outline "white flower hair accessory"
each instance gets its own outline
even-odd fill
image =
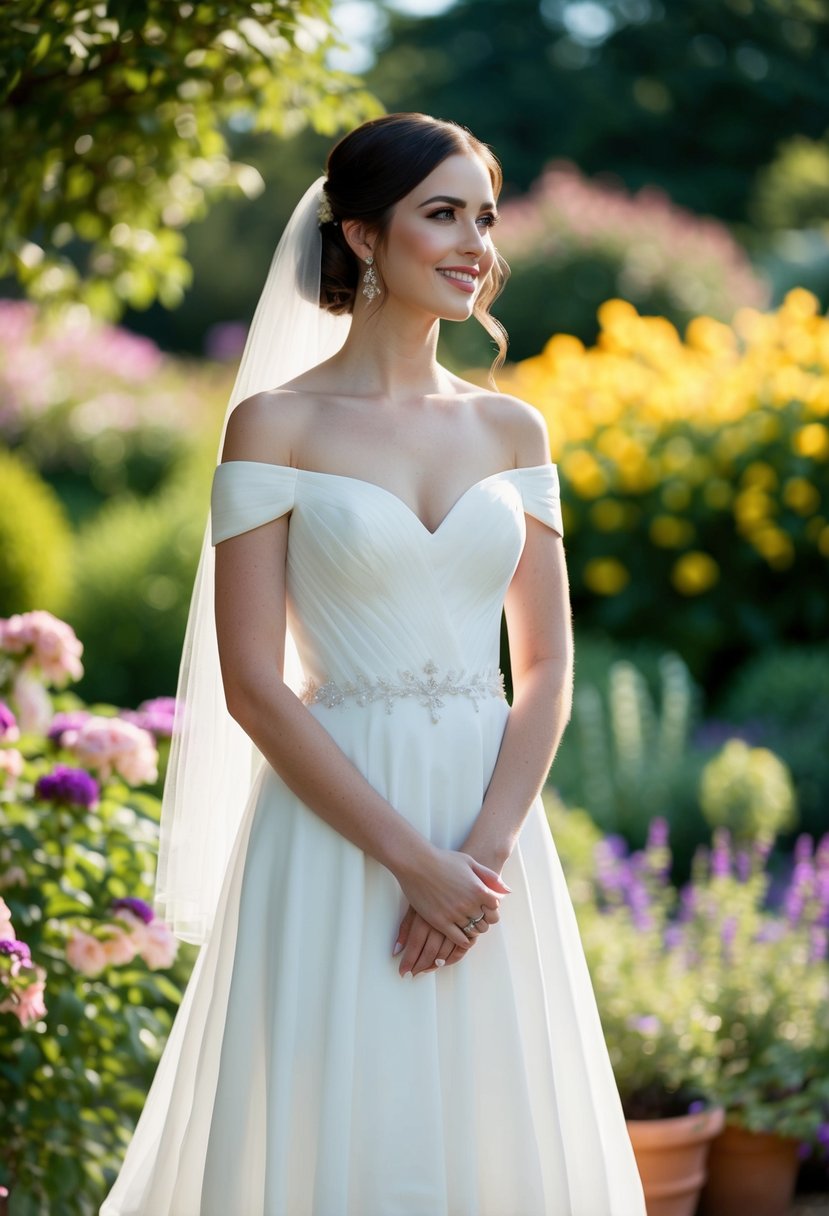
[[[318,225],[333,221],[334,217],[330,201],[324,186],[323,186],[320,192],[320,200],[317,212]]]

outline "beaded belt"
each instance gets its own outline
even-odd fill
[[[400,672],[398,681],[383,677],[371,678],[361,673],[352,681],[341,683],[330,681],[320,685],[308,679],[300,692],[300,699],[306,704],[322,704],[329,708],[341,705],[349,698],[362,707],[377,701],[384,701],[387,713],[391,713],[395,699],[414,698],[430,710],[433,724],[439,720],[438,709],[443,707],[445,696],[464,696],[471,700],[477,713],[479,700],[488,696],[504,698],[504,678],[501,670],[493,669],[468,677],[462,672],[448,671],[444,676],[438,676],[438,667],[431,661],[424,665],[422,677],[409,670]]]

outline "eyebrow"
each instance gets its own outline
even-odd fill
[[[445,195],[440,195],[429,198],[418,206],[423,207],[432,203],[439,202],[445,202],[460,208],[465,208],[467,205],[466,200],[451,196]],[[495,202],[487,202],[481,205],[481,210],[495,210]]]

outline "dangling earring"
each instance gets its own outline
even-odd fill
[[[370,302],[381,293],[376,271],[373,264],[374,260],[370,254],[366,259],[366,266],[367,268],[363,277],[363,284],[362,293]]]

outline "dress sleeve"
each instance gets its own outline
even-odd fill
[[[220,463],[214,472],[211,494],[211,537],[213,546],[231,537],[260,526],[290,511],[294,504],[298,469],[267,463],[237,460]]]
[[[521,491],[525,512],[533,516],[563,537],[563,531],[558,470],[554,463],[549,464],[515,469],[517,481]]]

